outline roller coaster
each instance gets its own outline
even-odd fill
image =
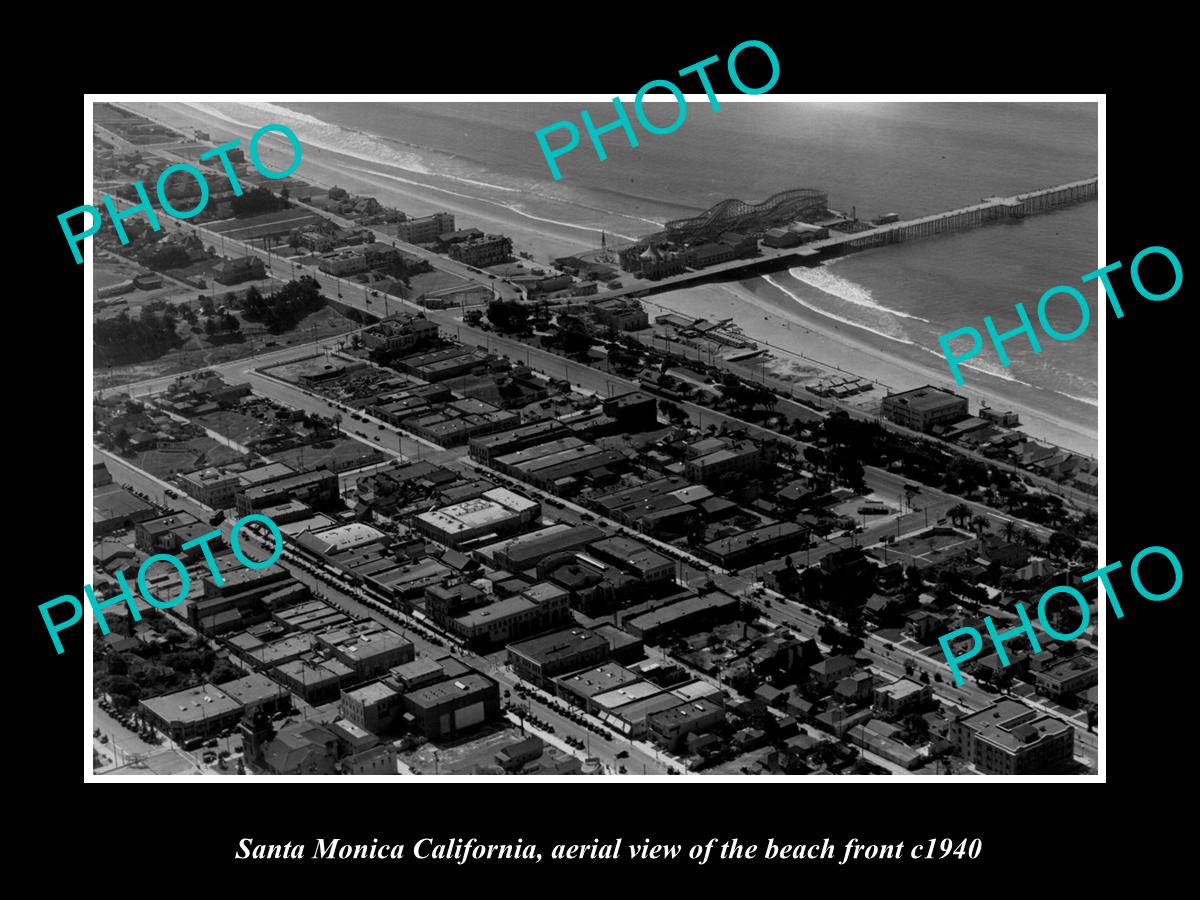
[[[760,232],[768,228],[785,224],[797,219],[805,220],[820,219],[828,214],[828,198],[826,192],[808,188],[797,188],[776,193],[761,203],[753,204],[737,199],[725,199],[696,217],[669,221],[665,225],[665,231],[655,236],[675,242],[692,244],[717,238],[726,231]]]

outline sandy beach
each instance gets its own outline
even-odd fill
[[[776,371],[785,371],[801,361],[808,367],[812,359],[899,390],[930,384],[951,387],[946,369],[909,360],[889,350],[886,340],[863,330],[823,320],[759,279],[697,286],[650,296],[644,301],[652,315],[668,310],[692,317],[716,320],[732,318],[748,338],[772,348],[781,359]],[[455,213],[457,226],[504,233],[513,239],[515,250],[529,252],[539,262],[600,246],[600,235],[594,228],[549,221],[489,200],[468,196],[450,188],[430,185],[402,170],[383,172],[384,166],[307,145],[296,177],[325,188],[337,185],[353,193],[373,196],[385,205],[397,207],[414,216],[441,210]],[[1079,422],[1050,418],[996,378],[982,376],[955,390],[969,398],[973,414],[981,403],[1018,412],[1027,434],[1093,457],[1097,452],[1097,434],[1094,416],[1089,423],[1084,409]],[[254,132],[181,104],[139,103],[130,107],[189,135],[197,126],[221,142],[236,137],[245,140]],[[261,143],[265,164],[281,170],[291,161],[290,152],[277,151],[286,141]]]

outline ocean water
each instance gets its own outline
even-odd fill
[[[583,239],[599,245],[599,229],[629,239],[649,232],[668,219],[695,214],[730,196],[755,202],[788,187],[817,187],[828,193],[832,207],[867,218],[891,211],[908,218],[1094,175],[1097,169],[1097,122],[1094,104],[866,104],[724,103],[717,113],[705,102],[689,104],[687,119],[674,134],[659,136],[639,132],[640,147],[630,148],[619,131],[605,136],[608,161],[599,161],[586,142],[558,160],[564,178],[554,182],[533,136],[534,130],[563,119],[578,120],[579,103],[501,103],[380,104],[376,103],[194,104],[198,109],[244,127],[281,120],[295,129],[302,142],[345,155],[351,168],[502,206],[530,220],[574,228]],[[751,280],[749,287],[795,303],[798,314],[823,317],[882,338],[892,353],[945,368],[936,337],[992,315],[1001,331],[1018,325],[1013,305],[1020,300],[1033,317],[1041,293],[1058,284],[1074,284],[1097,265],[1097,204],[1089,203],[1025,220],[856,253],[816,268],[799,268]],[[1001,368],[990,348],[968,366],[1005,380],[1013,391],[1028,388],[1032,401],[1094,427],[1097,380],[1097,311],[1093,303],[1093,324],[1078,340],[1062,343],[1046,340],[1036,355],[1022,338],[1008,343],[1012,366]],[[1080,314],[1071,302],[1059,298],[1051,304],[1051,320],[1062,331],[1072,330]],[[598,125],[612,120],[602,104],[587,104]],[[669,111],[650,108],[651,119],[667,121]]]

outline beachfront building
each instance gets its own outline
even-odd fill
[[[440,234],[455,231],[454,215],[442,212],[397,223],[396,239],[413,244],[434,243]]]
[[[966,398],[942,388],[927,385],[920,388],[886,396],[882,402],[881,414],[894,423],[917,431],[928,432],[936,426],[952,423],[968,416],[968,402]]]

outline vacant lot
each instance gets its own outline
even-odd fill
[[[242,454],[205,436],[174,444],[167,448],[146,451],[128,458],[137,467],[161,479],[165,479],[174,473],[191,471],[203,467],[220,465],[243,459]]]
[[[356,440],[348,438],[341,438],[334,441],[325,441],[271,454],[272,458],[298,469],[308,467],[327,467],[335,472],[362,467],[386,459],[386,455]]]
[[[180,333],[188,340],[184,346],[155,360],[127,366],[113,367],[111,373],[106,369],[94,371],[94,389],[115,387],[137,381],[205,368],[267,352],[273,349],[325,339],[352,331],[362,326],[328,307],[309,313],[293,330],[270,336],[259,324],[242,321],[243,341],[214,346],[203,333],[193,334],[186,322],[180,321]]]

